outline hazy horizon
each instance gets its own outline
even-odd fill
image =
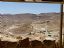
[[[18,14],[37,14],[35,13],[15,13]],[[7,15],[7,14],[11,15],[15,15],[16,14],[12,14],[6,13],[8,14],[2,13],[4,14],[0,13],[2,15]],[[47,12],[50,13],[61,13],[59,12]],[[39,13],[36,15],[40,14],[42,13]],[[44,14],[46,14],[45,12]]]

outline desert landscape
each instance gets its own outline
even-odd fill
[[[0,14],[0,41],[1,41],[5,43],[4,41],[8,41],[7,44],[10,42],[13,42],[10,44],[15,44],[15,42],[17,42],[21,40],[23,40],[27,38],[29,38],[29,40],[30,42],[35,41],[37,42],[40,41],[39,45],[40,44],[42,44],[40,43],[45,41],[43,40],[52,40],[54,43],[54,41],[58,43],[59,41],[59,36],[60,22],[60,13],[50,12],[52,13],[46,13],[34,14],[30,13],[18,14]],[[64,44],[64,25],[63,26],[63,36],[62,34],[63,40],[62,40]],[[18,47],[16,48],[27,48],[31,48],[31,45],[30,47]],[[11,45],[14,46],[16,47],[14,47],[15,48],[17,47],[16,46],[16,45]],[[42,48],[41,45],[38,47],[41,48]],[[32,45],[32,48],[36,48],[37,47],[33,47]],[[6,47],[4,47],[2,48],[8,48]],[[9,48],[13,48],[12,47],[8,47]],[[53,48],[57,48],[59,47],[55,47]],[[22,41],[21,41],[21,42],[25,43]],[[63,23],[64,24],[64,20]],[[55,46],[54,44],[53,46]],[[51,48],[50,46],[49,48]]]
[[[49,3],[51,4],[47,3],[31,3],[25,2],[27,3],[21,2],[22,3],[16,2],[0,2],[0,48],[60,48],[60,33],[59,35],[60,31],[60,14],[61,16],[60,11],[60,6],[62,5],[58,4],[53,4]],[[64,19],[63,21],[63,26],[62,41],[62,47],[64,48]],[[25,0],[27,1],[29,0]]]

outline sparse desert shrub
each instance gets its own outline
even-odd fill
[[[23,39],[21,38],[23,37],[20,36],[16,37],[16,39]]]

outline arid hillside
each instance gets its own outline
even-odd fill
[[[8,34],[6,33],[15,34],[25,33],[33,31],[31,24],[34,22],[40,21],[38,22],[40,22],[44,25],[46,24],[46,21],[49,21],[47,24],[49,31],[58,31],[59,29],[59,27],[60,23],[59,25],[60,21],[60,13],[44,13],[36,14],[27,13],[23,14],[13,14],[15,15],[7,14],[0,14],[0,31],[1,33],[5,33]],[[43,22],[44,23],[42,23],[42,22]],[[63,23],[64,23],[64,22],[63,21]]]

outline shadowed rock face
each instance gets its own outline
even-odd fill
[[[55,41],[48,40],[44,40],[43,43],[45,44],[46,48],[56,48],[56,46]]]
[[[30,48],[30,45],[29,38],[25,38],[27,39],[21,40],[19,41],[18,48]]]
[[[4,41],[0,41],[0,48],[30,48],[30,43],[28,38],[27,38],[23,40],[21,40],[18,42],[14,42]]]
[[[25,38],[27,39],[21,40],[18,42],[14,42],[4,41],[0,41],[0,48],[59,48],[57,43],[57,46],[55,42],[55,41],[48,40],[44,40],[43,42],[37,40],[29,41],[29,38]]]
[[[4,41],[0,41],[0,48],[16,48],[17,46],[17,42],[12,42]]]
[[[37,40],[33,40],[32,42],[31,40],[31,44],[32,48],[42,48],[43,46],[42,47],[42,42]]]

